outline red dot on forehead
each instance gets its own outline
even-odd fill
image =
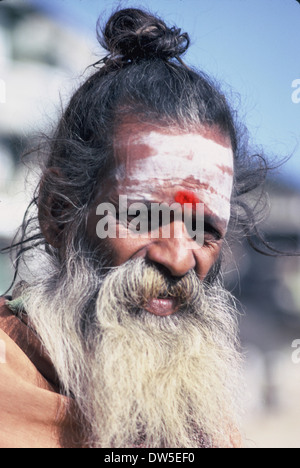
[[[182,205],[184,205],[186,203],[190,203],[194,205],[200,202],[199,198],[192,192],[190,191],[185,190],[183,191],[178,191],[175,195],[175,202],[179,203]]]

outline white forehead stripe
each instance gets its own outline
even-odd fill
[[[182,179],[188,178],[192,174],[196,179],[200,180],[204,172],[214,170],[217,165],[221,165],[233,170],[233,160],[231,148],[225,147],[198,134],[165,135],[158,132],[150,132],[149,134],[143,135],[130,141],[130,144],[145,145],[149,145],[153,148],[157,148],[158,152],[145,160],[140,161],[140,174],[141,180],[147,180],[147,169],[153,172],[153,164],[160,168],[160,172],[159,176],[164,179],[169,179],[171,173],[178,171],[178,176]],[[178,154],[178,148],[182,147],[181,154]],[[183,155],[185,160],[183,161]]]
[[[131,159],[128,165],[126,161],[119,166],[118,177],[120,183],[125,182],[128,196],[135,193],[144,194],[155,193],[155,187],[163,187],[166,182],[171,182],[175,185],[181,185],[183,181],[192,181],[194,186],[199,185],[199,189],[193,189],[210,210],[222,219],[229,222],[230,212],[230,204],[233,176],[233,156],[231,148],[225,147],[212,140],[205,138],[199,134],[182,134],[178,135],[164,134],[155,131],[139,135],[128,140],[128,154],[131,155],[130,148],[135,145],[149,147],[152,152],[149,156]]]

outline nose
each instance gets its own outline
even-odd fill
[[[178,238],[174,237],[164,238],[160,238],[148,245],[147,252],[147,259],[166,268],[172,276],[177,277],[183,276],[196,266],[196,261],[193,250],[190,246],[188,238],[183,235],[182,237]]]

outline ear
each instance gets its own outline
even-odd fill
[[[70,209],[71,204],[66,201],[64,197],[59,195],[59,189],[64,186],[64,178],[60,169],[59,168],[51,167],[45,171],[40,182],[38,202],[38,217],[41,230],[47,242],[55,248],[62,248],[63,236],[65,225],[62,221],[68,209]]]

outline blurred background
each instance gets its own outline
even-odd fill
[[[300,70],[299,66],[300,22],[300,4],[295,0],[148,0],[114,2],[105,0],[0,0],[0,248],[8,245],[20,224],[39,171],[33,166],[29,172],[21,161],[21,153],[33,144],[35,134],[51,128],[61,108],[86,76],[85,68],[105,55],[96,41],[95,26],[100,14],[104,22],[115,7],[145,7],[158,14],[170,25],[176,24],[190,34],[192,42],[184,61],[211,74],[220,81],[224,90],[250,131],[251,142],[264,150],[265,154],[280,159],[291,156],[288,162],[274,173],[268,183],[270,214],[263,226],[268,238],[279,248],[300,251]],[[300,365],[292,357],[294,340],[300,340],[300,259],[296,257],[271,258],[260,255],[242,243],[235,246],[233,260],[228,266],[226,281],[241,303],[241,336],[245,359],[245,372],[247,384],[247,407],[243,422],[244,435],[247,446],[255,448],[300,448]],[[8,255],[0,255],[0,294],[4,293],[12,279],[13,267]]]

